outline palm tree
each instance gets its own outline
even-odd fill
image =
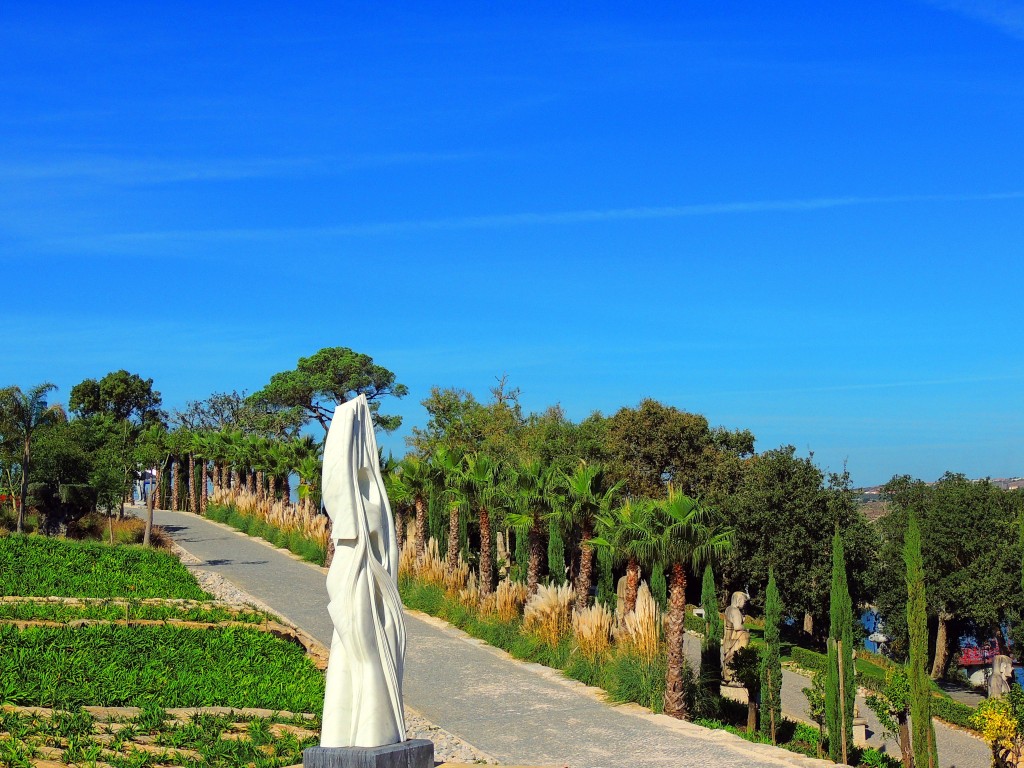
[[[712,511],[696,500],[676,491],[670,485],[668,498],[658,503],[657,528],[658,535],[657,557],[663,562],[671,564],[668,613],[665,625],[667,652],[666,686],[664,713],[681,719],[686,717],[684,659],[683,647],[685,626],[686,594],[686,569],[688,565],[696,569],[702,564],[719,557],[732,547],[732,530],[718,526]]]
[[[560,504],[559,479],[554,469],[543,464],[539,461],[531,461],[511,473],[509,480],[514,507],[505,517],[515,530],[517,537],[524,534],[528,539],[527,586],[530,594],[536,593],[545,552],[544,545],[544,522]]]
[[[582,462],[571,475],[564,475],[567,503],[555,513],[563,527],[576,527],[580,534],[580,561],[576,584],[576,608],[581,611],[587,607],[593,576],[593,529],[597,516],[609,511],[622,485],[621,481],[604,491],[604,471],[601,465]]]
[[[306,503],[310,499],[316,497],[320,481],[318,473],[322,472],[320,457],[323,446],[308,434],[299,438],[293,438],[286,444],[289,456],[288,469],[299,475],[300,483],[298,497],[300,505]],[[285,497],[290,499],[290,484],[286,474],[285,489]]]
[[[496,511],[497,492],[499,487],[498,466],[486,455],[475,453],[467,456],[465,460],[465,479],[469,491],[470,505],[477,511],[480,534],[479,583],[481,595],[489,595],[493,588],[494,570],[492,554],[492,512]]]
[[[610,549],[615,562],[626,563],[626,587],[622,609],[625,615],[635,610],[641,575],[641,567],[653,566],[658,550],[658,533],[655,518],[655,502],[648,500],[628,500],[621,506],[611,508],[598,514],[596,518],[598,536],[593,543]]]
[[[21,476],[16,531],[21,534],[24,529],[25,510],[31,465],[32,436],[37,429],[67,418],[63,409],[59,404],[48,405],[46,397],[49,393],[56,390],[56,385],[48,382],[44,382],[28,389],[25,393],[17,385],[0,390],[0,430],[7,439],[21,444]]]
[[[403,548],[405,537],[405,514],[411,500],[407,499],[402,495],[404,491],[399,480],[399,462],[389,453],[387,457],[381,456],[380,465],[386,493],[393,511],[397,545],[400,552]]]
[[[447,505],[449,512],[449,526],[446,561],[449,572],[453,572],[458,562],[461,515],[462,509],[469,503],[470,483],[465,467],[463,453],[456,449],[440,448],[431,458],[430,463],[441,488],[441,498]]]
[[[400,495],[412,500],[415,511],[415,548],[417,559],[421,558],[425,552],[427,533],[426,499],[433,481],[433,472],[428,462],[414,455],[409,455],[400,462],[398,484],[401,489]]]

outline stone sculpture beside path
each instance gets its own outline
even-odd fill
[[[722,680],[725,685],[735,687],[742,687],[741,683],[737,680],[731,666],[736,653],[750,644],[750,632],[744,625],[744,610],[748,601],[747,595],[741,591],[737,591],[731,594],[730,604],[725,611],[724,632],[722,647],[723,654],[722,669]]]

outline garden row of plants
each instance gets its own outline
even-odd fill
[[[266,738],[269,722],[257,721],[242,745],[218,738],[231,721],[203,715],[189,723],[167,722],[161,710],[174,707],[261,708],[276,711],[319,713],[323,700],[324,678],[300,647],[253,627],[183,628],[173,621],[242,622],[257,624],[269,618],[256,610],[239,610],[213,602],[177,558],[155,549],[11,534],[0,539],[0,669],[0,704],[61,709],[50,719],[23,712],[3,713],[1,728],[14,736],[0,744],[0,763],[25,767],[47,749],[62,748],[65,762],[87,762],[104,749],[103,761],[121,768],[136,768],[155,759],[143,750],[110,755],[110,733],[85,735],[95,725],[79,706],[144,706],[157,743],[194,750],[202,764],[279,767],[300,761],[302,748],[317,740],[282,733]],[[10,622],[17,620],[48,620],[66,622],[89,619],[119,622],[126,618],[171,621],[168,625],[127,626],[123,624],[19,628]],[[79,736],[53,741],[52,729],[81,727]],[[304,725],[313,732],[320,727],[316,716]],[[144,719],[125,726],[139,731]]]

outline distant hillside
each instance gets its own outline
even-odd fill
[[[861,511],[872,521],[885,515],[888,511],[886,502],[882,500],[881,495],[882,485],[854,489],[857,503],[861,506]],[[1011,478],[987,478],[990,483],[1004,490],[1013,490],[1024,489],[1024,477],[1013,477]],[[927,484],[934,486],[934,482]]]

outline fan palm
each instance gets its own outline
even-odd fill
[[[479,582],[481,595],[489,595],[493,588],[494,568],[492,553],[492,513],[497,511],[497,502],[500,483],[497,464],[486,455],[475,453],[467,456],[465,460],[465,481],[469,492],[470,506],[477,512],[480,535]]]
[[[602,465],[582,462],[571,475],[564,475],[567,502],[554,514],[564,528],[576,527],[580,535],[580,560],[576,583],[576,608],[583,611],[588,605],[593,575],[593,530],[597,515],[609,511],[622,485],[621,481],[604,490],[604,471]]]
[[[441,497],[449,512],[449,524],[446,563],[449,572],[454,571],[458,561],[461,517],[462,510],[469,503],[470,483],[464,461],[465,457],[460,450],[441,448],[431,458],[430,463],[441,488]]]
[[[528,543],[527,586],[530,594],[537,593],[544,554],[544,523],[560,503],[559,478],[554,469],[546,466],[538,461],[530,461],[510,474],[509,481],[514,508],[508,512],[506,519],[515,530],[517,536],[527,536]]]
[[[427,533],[427,519],[426,500],[434,479],[434,472],[428,462],[416,455],[409,455],[400,462],[398,479],[396,485],[402,498],[411,500],[415,513],[415,548],[417,559],[422,558],[425,552]]]
[[[32,438],[37,429],[66,418],[63,408],[59,404],[47,405],[47,395],[56,390],[56,385],[45,381],[23,392],[20,387],[14,386],[0,390],[0,430],[6,439],[21,444],[21,476],[16,531],[21,534],[24,529],[25,509],[31,465]]]
[[[668,498],[658,503],[657,527],[658,541],[656,554],[660,562],[671,563],[671,573],[669,581],[668,610],[665,626],[667,654],[666,687],[664,713],[679,718],[686,718],[684,659],[683,645],[685,626],[686,594],[686,566],[696,569],[701,565],[718,558],[732,547],[732,530],[719,525],[713,512],[697,500],[678,492],[670,486]]]
[[[616,563],[626,563],[626,585],[622,609],[624,615],[635,610],[642,568],[653,566],[658,552],[658,536],[655,503],[649,500],[628,500],[622,506],[610,508],[596,515],[596,527],[598,535],[592,543],[609,548]]]

